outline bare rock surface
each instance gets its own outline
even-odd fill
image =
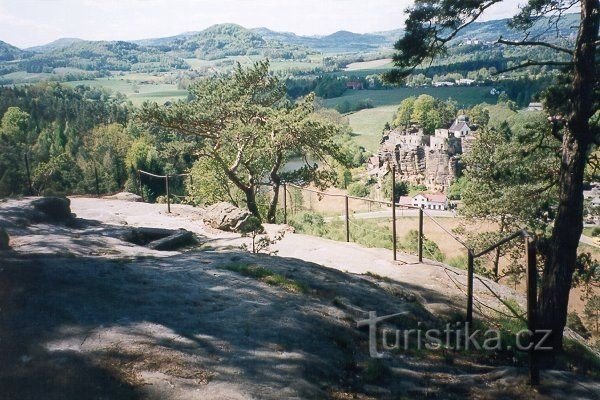
[[[73,198],[71,207],[82,220],[73,226],[39,223],[19,224],[32,199],[0,202],[0,223],[11,235],[12,250],[0,260],[0,399],[289,399],[392,399],[396,398],[485,399],[596,399],[600,384],[585,376],[549,370],[542,375],[544,390],[533,390],[526,385],[526,369],[500,365],[486,356],[468,358],[458,353],[390,353],[386,368],[373,375],[374,362],[368,352],[368,328],[357,328],[356,322],[367,317],[370,310],[381,315],[407,313],[385,323],[391,329],[414,329],[419,321],[433,327],[443,322],[439,315],[464,308],[464,297],[459,288],[466,280],[463,272],[434,262],[419,263],[409,255],[401,255],[401,263],[392,263],[390,252],[290,233],[277,245],[280,257],[252,255],[238,248],[249,239],[205,226],[203,210],[175,204],[170,215],[164,206],[115,200]],[[168,233],[182,228],[194,233],[203,246],[181,251],[159,251],[122,240],[134,227],[141,231]],[[487,303],[486,288],[476,280],[476,297]],[[485,280],[493,288],[522,301],[514,292]],[[267,225],[268,235],[287,228]]]

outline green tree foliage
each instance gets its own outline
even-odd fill
[[[396,112],[393,122],[393,127],[407,127],[411,124],[414,111],[415,103],[417,98],[415,96],[411,96],[401,102]]]
[[[525,227],[542,235],[548,235],[556,204],[556,173],[559,161],[556,155],[557,144],[545,134],[548,128],[544,119],[537,115],[531,115],[530,123],[522,127],[517,126],[513,129],[506,123],[499,128],[491,128],[485,127],[479,130],[472,151],[464,160],[466,166],[464,176],[460,182],[463,207],[460,212],[470,220],[486,220],[498,226],[498,230],[484,235],[477,233],[468,236],[472,246],[483,249],[510,233]],[[521,278],[524,272],[521,266],[521,243],[514,242],[495,251],[491,278],[497,280],[507,277],[518,282]],[[510,264],[503,273],[499,269],[500,258],[505,255],[509,256]]]
[[[29,190],[25,184],[30,177],[27,170],[28,162],[27,158],[30,148],[28,130],[29,118],[29,114],[23,111],[18,107],[9,107],[4,114],[1,120],[0,127],[0,194],[10,195],[14,194],[25,193]]]
[[[109,125],[101,125],[96,127],[86,136],[84,148],[87,152],[85,159],[90,161],[87,163],[83,162],[85,166],[84,170],[87,181],[92,182],[95,186],[95,175],[98,174],[99,178],[100,191],[104,193],[117,191],[123,188],[129,176],[129,172],[126,163],[126,156],[132,144],[133,139],[125,127],[119,124],[113,124]]]
[[[348,186],[348,193],[350,196],[361,197],[366,197],[370,194],[368,193],[370,192],[368,188],[364,183],[360,182],[354,182]]]
[[[310,96],[295,103],[288,102],[285,97],[285,88],[281,81],[269,74],[269,64],[266,60],[248,68],[238,65],[232,75],[221,76],[201,81],[190,87],[192,99],[189,103],[179,102],[169,107],[161,107],[155,104],[145,104],[139,117],[149,125],[176,132],[182,140],[197,143],[196,154],[214,160],[216,166],[246,196],[246,206],[259,219],[261,215],[257,202],[257,193],[265,179],[272,188],[274,195],[266,216],[269,221],[274,221],[277,206],[279,187],[284,177],[280,170],[292,154],[306,155],[322,163],[321,167],[307,163],[303,170],[284,178],[321,183],[334,181],[336,173],[330,168],[324,168],[332,165],[332,159],[346,163],[334,140],[340,132],[340,128],[315,114],[314,98]]]
[[[187,191],[188,195],[187,200],[190,204],[205,206],[214,204],[223,201],[228,201],[237,206],[241,206],[244,200],[244,193],[237,188],[227,177],[225,173],[221,170],[213,159],[209,158],[201,158],[195,162],[190,172],[192,179],[187,184]]]
[[[591,335],[583,323],[580,317],[574,312],[570,312],[567,317],[567,326],[580,335],[585,339],[590,339]]]
[[[115,169],[111,167],[111,174],[107,179],[114,183],[107,183],[104,190],[111,191],[124,184],[122,172],[123,146],[111,150],[112,156],[106,157],[109,147],[115,145],[112,134],[105,139],[100,138],[92,139],[94,127],[113,123],[126,124],[132,106],[125,102],[122,96],[113,96],[104,91],[81,86],[73,89],[56,84],[47,83],[30,86],[8,87],[0,87],[0,114],[3,118],[0,136],[0,196],[28,194],[27,163],[31,175],[36,181],[31,188],[58,193],[95,192],[95,182],[92,163],[121,164],[120,168]],[[93,149],[94,143],[105,150],[98,152]],[[53,184],[48,181],[52,176],[57,182]],[[71,171],[60,171],[60,168],[69,168]],[[107,142],[102,146],[102,139]]]
[[[409,253],[416,254],[418,251],[418,244],[419,232],[416,230],[410,230],[402,240],[399,245],[400,249]],[[423,253],[425,257],[442,262],[444,261],[445,257],[435,242],[423,236]]]
[[[326,99],[338,97],[342,96],[346,90],[346,85],[345,81],[334,76],[325,75],[317,80],[317,84],[314,90],[315,94],[319,97]]]
[[[401,102],[394,119],[393,126],[398,127],[406,127],[411,123],[415,123],[422,127],[426,134],[433,134],[435,129],[449,125],[456,116],[457,111],[455,105],[449,101],[442,101],[429,95],[421,95],[418,97],[409,97]]]
[[[585,318],[591,328],[596,332],[600,332],[600,296],[594,295],[587,301],[585,306],[584,311]]]
[[[394,190],[394,201],[399,202],[401,196],[407,196],[409,193],[409,185],[405,182],[396,180]],[[392,198],[392,177],[390,172],[384,179],[382,188],[384,197],[387,200]]]

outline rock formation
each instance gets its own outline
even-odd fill
[[[469,124],[469,118],[465,116],[459,116],[449,129],[436,129],[435,135],[427,135],[417,126],[401,129],[397,128],[384,133],[379,151],[376,156],[370,158],[367,167],[370,174],[380,177],[384,176],[392,165],[396,165],[397,178],[407,183],[425,185],[429,190],[445,192],[457,177],[460,157],[471,150],[474,137],[473,128]]]
[[[249,218],[253,215],[249,211],[241,209],[227,202],[221,202],[208,207],[205,212],[203,218],[205,223],[206,223],[213,228],[226,231],[238,232],[243,231],[244,226],[248,223]]]

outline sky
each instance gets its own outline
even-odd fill
[[[303,35],[325,35],[341,30],[363,33],[396,29],[402,27],[406,8],[412,4],[411,0],[203,0],[0,0],[0,40],[22,48],[45,44],[62,37],[75,37],[90,40],[130,40],[170,36],[189,31],[198,31],[218,23],[236,23],[248,28],[265,27],[278,31],[292,32]],[[514,14],[519,0],[507,0],[487,13],[486,19],[506,18]]]

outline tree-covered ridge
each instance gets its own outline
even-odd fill
[[[37,53],[43,53],[64,48],[69,46],[75,43],[84,42],[84,39],[74,38],[61,38],[43,45],[31,47],[26,49],[27,51]]]
[[[90,71],[108,70],[113,71],[142,71],[146,72],[159,71],[166,71],[174,69],[184,69],[189,67],[184,60],[167,54],[157,49],[137,45],[133,43],[121,41],[80,41],[64,47],[40,54],[35,54],[21,63],[22,69],[28,72],[51,72],[54,68],[67,67]]]
[[[23,58],[26,54],[24,51],[18,48],[0,40],[0,61],[10,61]]]
[[[183,35],[168,41],[163,41],[157,46],[163,51],[172,52],[188,57],[194,57],[207,60],[224,58],[229,56],[252,55],[260,55],[265,57],[290,59],[299,58],[305,58],[309,50],[296,45],[284,44],[276,40],[266,39],[254,32],[235,24],[221,24],[212,26],[205,30],[193,35]]]

